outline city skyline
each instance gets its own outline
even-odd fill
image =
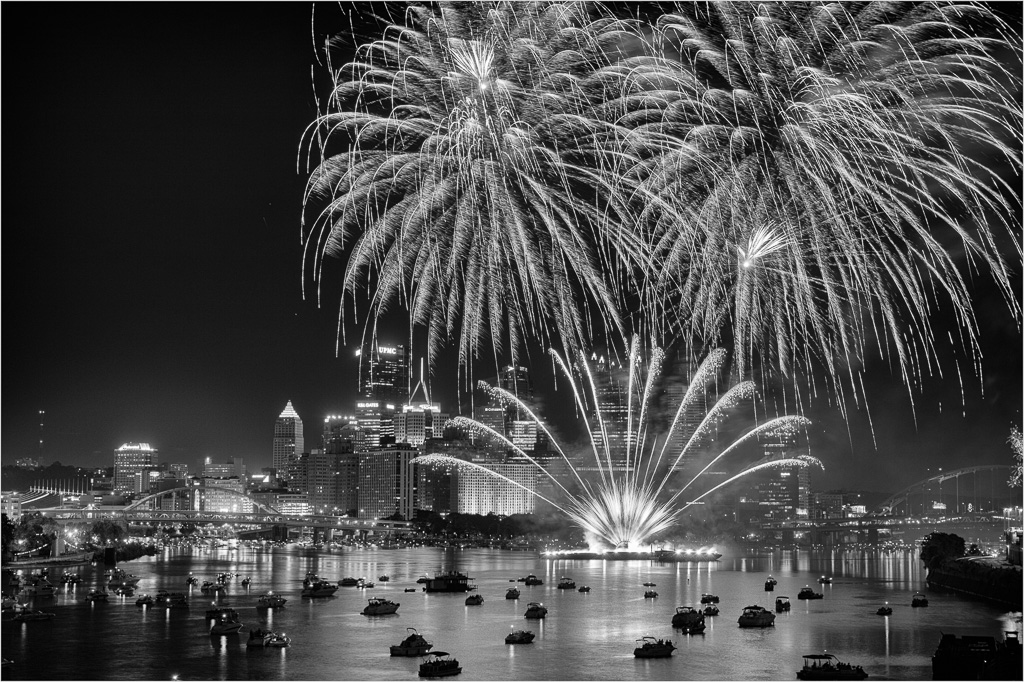
[[[248,7],[182,6],[138,34],[133,26],[157,16],[152,9],[131,5],[102,18],[91,6],[68,6],[50,20],[58,39],[7,82],[26,94],[10,111],[8,153],[4,156],[7,215],[18,228],[8,231],[8,363],[3,401],[5,463],[37,454],[38,410],[45,410],[45,460],[83,466],[112,465],[114,449],[123,442],[149,442],[171,462],[243,457],[251,467],[270,466],[274,419],[290,399],[306,425],[306,443],[317,443],[322,420],[328,414],[351,414],[358,392],[359,326],[346,329],[348,343],[334,353],[337,310],[326,280],[322,309],[300,295],[302,249],[298,239],[304,177],[295,171],[299,138],[318,108],[309,79],[313,53],[309,5]],[[806,412],[815,424],[812,445],[827,471],[815,475],[831,487],[867,488],[884,479],[895,489],[924,477],[927,468],[1010,463],[1009,428],[1021,421],[1021,338],[1014,322],[997,303],[995,289],[979,279],[974,285],[984,369],[980,382],[971,368],[945,364],[946,376],[925,378],[914,412],[896,371],[870,357],[866,389],[875,436],[870,435],[868,411],[851,404],[848,420],[822,395]],[[450,345],[431,382],[431,397],[454,416],[462,403]],[[550,364],[541,352],[534,352],[528,363],[539,400],[557,402]],[[344,15],[317,6],[327,34],[348,28]],[[38,21],[42,7],[18,4],[7,8],[10,20]],[[409,339],[398,318],[378,338],[399,344]],[[493,364],[481,363],[478,379],[495,375]],[[414,367],[426,348],[414,345]]]

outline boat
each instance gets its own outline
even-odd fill
[[[576,583],[571,579],[563,576],[557,585],[557,589],[576,589]]]
[[[517,599],[520,597],[521,593],[519,589],[515,587],[512,587],[507,589],[505,597],[507,599]]]
[[[388,575],[384,574],[385,575],[381,575],[378,577],[378,581],[384,583],[384,582],[388,582],[390,579]]]
[[[483,604],[484,600],[483,596],[479,594],[475,594],[467,597],[465,601],[465,606],[479,605]]]
[[[788,597],[784,596],[780,596],[776,598],[775,605],[775,611],[778,613],[791,611],[791,603]]]
[[[417,591],[416,588],[409,587],[411,588],[406,588],[405,587],[404,592],[409,593],[414,593]]]
[[[448,652],[439,651],[426,654],[429,658],[419,665],[419,677],[442,677],[460,674],[462,669],[457,659],[451,658]]]
[[[135,604],[137,606],[153,606],[155,602],[154,598],[148,594],[143,594],[136,599]]]
[[[651,598],[656,598],[658,597],[658,593],[654,590],[646,590],[644,594],[644,599]]]
[[[227,615],[231,618],[237,620],[238,616],[237,612],[233,608],[227,607],[217,607],[212,609],[207,609],[205,616],[207,620],[218,619],[223,615]]]
[[[363,609],[362,614],[368,616],[395,614],[401,604],[382,598],[372,598],[368,600],[368,605]]]
[[[893,609],[888,605],[887,601],[885,606],[879,607],[876,613],[877,615],[888,616],[892,615]]]
[[[821,584],[830,584],[832,583],[832,579],[831,577],[827,577],[823,575],[818,579],[818,583]]]
[[[265,594],[260,596],[257,601],[256,608],[272,608],[283,607],[288,600],[278,595],[274,595],[271,591]]]
[[[591,589],[590,586],[583,585],[585,586],[581,586],[578,588],[578,592],[583,593],[589,593]]]
[[[122,585],[114,589],[114,593],[120,596],[134,596],[134,588]]]
[[[801,600],[806,600],[823,599],[823,594],[815,592],[808,586],[806,586],[800,590],[797,598]]]
[[[278,648],[287,647],[290,643],[290,638],[283,634],[278,634],[268,630],[256,629],[250,631],[247,646],[266,647],[274,647]]]
[[[25,597],[46,598],[55,597],[57,592],[57,588],[49,582],[45,576],[27,576],[25,584],[21,586],[20,594]]]
[[[530,602],[524,615],[525,618],[532,619],[541,619],[545,617],[548,611],[548,609],[538,602]]]
[[[760,606],[756,605],[745,606],[738,620],[739,627],[743,628],[762,627],[760,628],[774,626],[775,614]]]
[[[120,586],[128,586],[134,589],[140,581],[142,579],[116,567],[108,573],[109,578],[107,588],[114,589]]]
[[[63,584],[78,584],[81,580],[81,576],[77,574],[73,574],[65,570],[62,575],[61,579]]]
[[[428,577],[424,575],[417,579],[417,584],[424,584],[429,583],[431,579]]]
[[[186,583],[189,586],[199,585],[199,580],[195,576],[191,575],[187,578]]]
[[[476,588],[472,586],[468,583],[470,578],[466,575],[457,571],[449,571],[436,573],[435,577],[429,580],[425,586],[425,591],[429,593],[436,592],[466,592]]]
[[[703,610],[704,615],[708,617],[717,616],[721,613],[717,605],[711,604],[707,604]]]
[[[188,603],[185,595],[179,592],[171,593],[165,591],[161,591],[157,594],[154,606],[158,607],[177,608],[188,608]]]
[[[246,587],[250,586],[251,582],[251,578],[247,576],[241,580],[241,586]]]
[[[361,588],[375,588],[375,583],[371,582],[365,582],[360,585]]]
[[[85,601],[90,602],[108,602],[109,595],[104,591],[93,589],[88,592],[85,598]]]
[[[764,582],[764,591],[769,592],[774,591],[775,586],[777,582],[770,578]]]
[[[209,593],[224,592],[226,588],[224,584],[217,582],[205,581],[200,588],[202,593]]]
[[[324,580],[317,580],[304,587],[301,592],[301,598],[314,598],[329,597],[333,595],[338,589],[337,585]]]
[[[1020,678],[1022,657],[1018,633],[1014,631],[1005,631],[1003,642],[997,642],[994,637],[984,636],[966,636],[958,637],[953,634],[943,634],[932,659],[933,680],[970,680],[974,679],[995,680],[1008,680]]]
[[[811,654],[803,656],[803,668],[796,673],[799,680],[861,680],[867,678],[868,674],[861,667],[842,662],[835,656],[831,654]]]
[[[22,622],[35,621],[52,620],[55,616],[55,614],[36,610],[23,610],[15,615],[13,618],[14,621]]]
[[[232,609],[224,609],[222,613],[217,617],[210,630],[210,634],[216,636],[232,634],[238,633],[244,625],[238,619],[237,613]]]
[[[719,596],[711,594],[705,593],[701,596],[700,604],[716,604],[720,602]]]
[[[524,584],[528,586],[536,586],[544,584],[543,580],[539,578],[534,574],[530,574],[524,578]]]
[[[513,631],[505,637],[505,644],[525,644],[532,643],[536,635],[532,631],[522,630]]]
[[[698,634],[703,633],[706,627],[705,621],[705,617],[702,611],[693,608],[689,606],[678,606],[672,620],[672,627],[682,629],[687,634]]]
[[[640,658],[659,658],[670,657],[672,653],[676,648],[671,640],[667,640],[657,639],[650,636],[646,636],[641,639],[636,640],[637,646],[634,650],[634,656]]]
[[[644,582],[642,585],[645,587],[655,587],[656,585],[656,583],[652,582]]]
[[[426,654],[433,646],[414,628],[408,627],[406,631],[411,633],[399,644],[390,646],[390,656],[417,656]]]
[[[356,578],[352,577],[345,577],[338,582],[338,587],[353,587],[358,586],[359,582]]]
[[[929,605],[927,597],[921,593],[915,593],[913,596],[911,606],[914,607],[926,607]]]

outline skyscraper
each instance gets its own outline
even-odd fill
[[[284,409],[275,422],[273,446],[273,467],[278,470],[279,477],[286,470],[289,460],[305,452],[304,443],[303,426],[302,421],[289,400]]]
[[[359,394],[361,398],[397,405],[406,403],[409,398],[409,350],[403,345],[382,345],[374,341],[366,351],[356,350],[356,356],[360,359],[359,376]]]
[[[114,481],[114,492],[123,493],[136,492],[136,482],[139,473],[152,468],[154,459],[158,451],[147,443],[138,443],[130,442],[124,444],[115,450]]]

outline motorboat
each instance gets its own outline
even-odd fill
[[[217,618],[211,627],[210,634],[216,636],[234,634],[238,633],[244,625],[238,619],[237,613],[232,609],[225,609]]]
[[[321,580],[317,574],[313,571],[307,571],[304,577],[303,582],[303,587],[308,587],[317,582]]]
[[[893,609],[888,605],[888,601],[884,606],[878,608],[876,612],[877,615],[888,616],[892,615]]]
[[[774,591],[776,583],[778,582],[770,578],[764,582],[764,591],[769,592]]]
[[[842,662],[835,656],[831,654],[811,654],[803,656],[803,668],[796,673],[799,680],[861,680],[867,678],[868,674],[861,667]]]
[[[581,586],[578,588],[578,592],[583,593],[589,593],[591,590],[590,586],[583,585],[585,586]]]
[[[516,587],[512,587],[507,589],[505,597],[507,599],[512,599],[514,600],[519,598],[521,594],[520,590]]]
[[[426,654],[429,658],[419,665],[419,676],[428,678],[435,677],[442,677],[460,674],[462,670],[458,660],[452,657],[448,652],[439,651]]]
[[[114,589],[120,586],[127,586],[133,588],[140,582],[141,578],[115,567],[108,574],[109,578],[107,588]]]
[[[368,600],[367,606],[363,609],[362,614],[368,616],[385,615],[397,613],[400,604],[384,598],[373,598]]]
[[[338,582],[338,587],[353,587],[358,586],[359,582],[356,578],[352,577],[345,577]]]
[[[701,596],[700,604],[716,604],[720,602],[719,596],[711,594],[705,593]]]
[[[718,616],[720,613],[719,607],[714,604],[709,604],[704,607],[703,612],[706,617]]]
[[[921,593],[915,593],[913,596],[911,606],[914,607],[926,607],[929,605],[927,597]]]
[[[513,631],[505,637],[505,644],[525,644],[532,643],[536,635],[532,631],[522,630]]]
[[[430,582],[430,578],[424,575],[417,579],[417,584],[425,584],[429,582]]]
[[[90,602],[107,602],[110,596],[104,591],[93,589],[88,592],[85,598],[85,601]]]
[[[557,589],[576,589],[576,583],[571,579],[563,576],[557,585]]]
[[[411,588],[406,588],[405,587],[404,592],[409,593],[414,593],[417,591],[416,588],[409,587]]]
[[[45,576],[28,576],[25,582],[21,587],[20,594],[25,597],[46,598],[55,597],[57,593],[57,588],[49,582]]]
[[[119,596],[128,596],[126,597],[134,596],[134,588],[127,586],[121,585],[114,589],[114,593]]]
[[[191,575],[187,578],[186,582],[187,586],[192,586],[197,585],[199,584],[199,580],[195,576]]]
[[[822,575],[819,579],[818,577],[818,583],[821,584],[830,584],[832,583],[832,579],[833,578]]]
[[[534,586],[543,585],[544,581],[533,574],[527,575],[524,580],[524,584],[528,586]]]
[[[171,593],[165,591],[161,591],[157,594],[154,606],[158,607],[177,608],[188,608],[188,604],[187,599],[184,593],[177,592]]]
[[[646,636],[636,641],[638,646],[634,649],[634,656],[638,658],[659,658],[670,657],[672,653],[676,648],[671,640],[667,640],[657,639],[651,636]]]
[[[257,601],[256,608],[272,608],[283,607],[287,601],[287,599],[278,595],[274,595],[271,591],[265,594],[260,596]]]
[[[775,614],[760,606],[756,605],[745,606],[738,620],[739,627],[743,628],[762,627],[760,628],[774,626]]]
[[[241,586],[245,587],[249,587],[251,583],[251,578],[247,576],[241,580]]]
[[[676,612],[673,616],[672,621],[673,628],[682,629],[685,634],[701,634],[706,630],[705,617],[702,611],[693,608],[689,606],[681,606],[676,608]]]
[[[426,640],[416,629],[411,627],[406,629],[410,633],[399,645],[390,645],[390,656],[417,656],[426,654],[434,646]]]
[[[13,618],[14,621],[22,622],[35,621],[52,620],[55,616],[55,614],[36,610],[23,610],[15,615]]]
[[[465,606],[482,605],[484,601],[483,596],[479,594],[475,594],[467,597],[465,601]]]
[[[304,587],[301,592],[301,598],[314,598],[329,597],[333,595],[338,589],[337,585],[324,580],[317,580]]]
[[[655,587],[656,585],[656,583],[652,582],[644,582],[642,585],[645,587]]]
[[[224,584],[219,582],[204,581],[201,587],[201,592],[206,593],[211,593],[224,592],[226,589]]]
[[[81,576],[77,574],[73,574],[65,570],[62,575],[61,579],[63,584],[76,584],[81,582]]]
[[[658,593],[654,590],[646,590],[644,594],[644,599],[651,598],[656,598],[658,597]]]
[[[806,586],[800,590],[797,598],[801,600],[806,600],[823,599],[823,594],[815,592],[808,586]]]
[[[791,611],[791,603],[788,597],[784,596],[778,596],[775,601],[775,611],[778,613]]]
[[[290,643],[290,638],[283,634],[278,634],[268,630],[256,629],[250,631],[247,646],[264,647],[270,648],[271,647],[280,648],[287,647]]]
[[[220,619],[221,615],[226,615],[230,618],[237,620],[238,616],[237,612],[232,608],[228,607],[217,607],[207,610],[205,616],[207,620],[216,619]]]
[[[467,592],[476,588],[468,583],[470,579],[467,575],[457,571],[449,571],[436,573],[434,578],[428,580],[425,586],[425,591],[429,593],[438,592]]]
[[[530,602],[524,615],[525,618],[530,619],[542,619],[546,616],[548,609],[538,602]]]
[[[384,583],[384,582],[388,582],[390,579],[389,575],[383,574],[385,575],[381,575],[378,577],[378,581]]]
[[[137,606],[153,606],[155,602],[154,598],[148,594],[143,594],[136,599],[135,604]]]
[[[360,587],[366,589],[371,588],[375,588],[375,583],[371,582],[365,582],[360,585]]]

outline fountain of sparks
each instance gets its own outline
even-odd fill
[[[514,405],[545,433],[569,471],[570,480],[562,481],[543,464],[489,426],[465,417],[456,417],[448,423],[474,434],[493,439],[537,467],[554,485],[561,499],[556,502],[485,466],[446,455],[432,454],[414,458],[415,463],[431,465],[449,465],[479,470],[526,491],[564,513],[589,538],[615,550],[633,553],[646,546],[648,541],[670,529],[683,512],[717,490],[741,478],[770,467],[789,466],[805,467],[822,463],[807,455],[763,460],[698,495],[683,503],[684,495],[716,463],[758,438],[774,438],[804,430],[811,422],[801,416],[783,416],[754,427],[719,451],[696,475],[676,490],[672,490],[672,474],[693,448],[723,420],[727,411],[755,394],[755,384],[750,381],[741,382],[719,397],[677,452],[668,451],[675,432],[685,418],[709,392],[725,364],[726,350],[713,350],[698,367],[664,438],[653,433],[650,403],[664,359],[664,351],[654,348],[644,378],[639,340],[634,338],[629,354],[625,458],[614,463],[609,441],[609,419],[598,410],[594,425],[584,418],[589,439],[589,455],[597,472],[596,481],[585,478],[541,419],[511,392],[480,382],[481,387],[504,405]],[[550,353],[570,384],[579,415],[587,414],[587,397],[598,403],[595,380],[581,353],[578,365],[582,376],[576,377],[565,360],[555,350]]]

